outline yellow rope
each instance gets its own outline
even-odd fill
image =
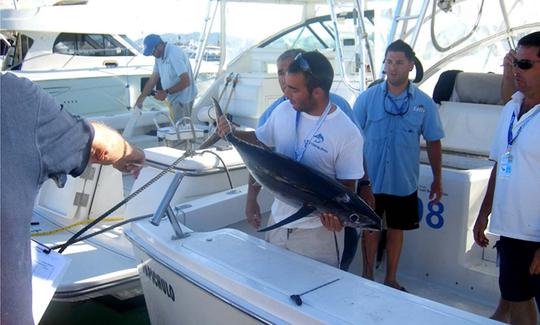
[[[174,121],[174,110],[171,103],[166,99],[163,101],[166,106],[168,109],[170,118]]]
[[[96,219],[86,219],[61,228],[58,228],[53,230],[41,232],[32,233],[31,236],[34,237],[42,236],[46,236],[58,233],[75,227],[81,225],[88,224],[95,220]],[[110,217],[102,220],[102,221],[107,222],[116,222],[125,220],[125,218],[121,217]]]

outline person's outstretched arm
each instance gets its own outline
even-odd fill
[[[90,156],[90,163],[97,163],[106,165],[111,164],[117,169],[123,172],[128,172],[132,174],[136,177],[139,173],[145,158],[144,152],[137,148],[133,147],[116,131],[104,125],[97,122],[91,122],[91,124],[94,129],[94,138],[92,144]]]

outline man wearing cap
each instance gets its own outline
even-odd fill
[[[180,121],[183,117],[191,115],[191,109],[197,93],[196,88],[193,82],[193,75],[190,63],[188,58],[181,48],[164,42],[159,35],[151,34],[145,37],[143,55],[148,56],[152,55],[156,58],[153,72],[136,102],[136,106],[141,108],[144,100],[152,91],[160,80],[163,90],[158,90],[154,96],[156,99],[161,100],[167,99],[171,104],[173,109],[173,121]]]

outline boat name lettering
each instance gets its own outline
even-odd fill
[[[174,292],[173,287],[158,274],[147,265],[144,265],[142,269],[143,269],[143,273],[151,280],[151,282],[167,296],[173,301],[175,301],[175,296]]]

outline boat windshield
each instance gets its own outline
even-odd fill
[[[130,38],[126,35],[124,34],[120,34],[122,35],[119,35],[125,42],[129,44],[131,48],[135,49],[140,52],[141,50],[140,46]]]
[[[331,49],[335,48],[334,27],[330,16],[327,15],[307,20],[303,23],[294,26],[285,30],[260,44],[259,48],[281,49],[294,48],[301,48],[307,50],[314,50]],[[354,45],[354,37],[352,32],[347,33],[347,31],[354,31],[353,12],[346,12],[338,15],[339,26],[340,32],[346,32],[341,35],[344,45]]]

